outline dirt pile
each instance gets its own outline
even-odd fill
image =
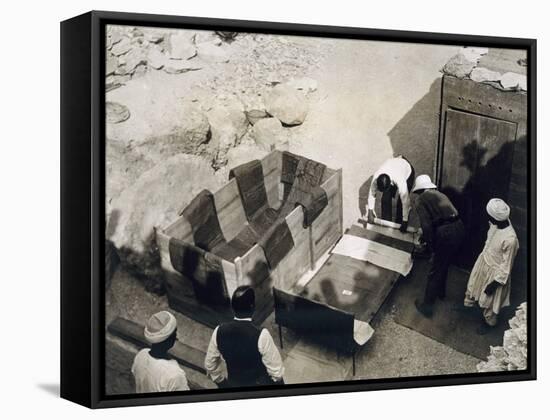
[[[490,347],[490,354],[486,362],[480,362],[477,366],[478,372],[487,372],[504,371],[523,370],[527,368],[527,305],[524,301],[517,309],[514,317],[509,321],[510,329],[505,331],[503,339],[503,346]]]

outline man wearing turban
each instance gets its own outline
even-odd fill
[[[464,303],[465,307],[472,307],[477,302],[483,312],[484,322],[476,331],[480,334],[486,334],[490,327],[496,326],[501,308],[509,305],[510,291],[510,275],[519,244],[516,234],[509,220],[510,208],[502,199],[494,198],[488,202],[486,209],[489,217],[489,228],[486,243],[474,266],[469,278]]]
[[[177,338],[177,323],[174,315],[167,311],[161,311],[151,316],[145,326],[144,335],[147,341],[151,344],[151,348],[142,349],[135,357],[131,370],[135,379],[137,393],[161,392],[174,391],[182,391],[189,390],[186,374],[176,361],[169,356],[168,352],[173,346]]]

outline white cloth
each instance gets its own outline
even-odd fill
[[[156,359],[150,355],[150,349],[142,349],[136,356],[132,366],[131,371],[135,379],[137,393],[163,392],[174,391],[184,391],[189,390],[186,374],[175,360]]]
[[[262,360],[268,374],[274,382],[280,381],[283,377],[284,373],[284,368],[281,356],[268,330],[262,328],[258,341],[258,350],[261,354]],[[205,368],[209,377],[216,383],[219,383],[226,379],[227,377],[224,367],[225,362],[218,348],[217,341],[217,337],[218,327],[216,327],[211,337],[205,360]],[[240,321],[251,321],[251,319],[242,319],[234,318]]]
[[[411,254],[404,251],[393,248],[389,246],[352,235],[344,234],[341,239],[333,249],[331,253],[347,256],[356,259],[369,262],[380,267],[393,271],[405,276],[410,272],[413,264]]]
[[[510,289],[510,275],[519,244],[515,231],[511,225],[503,229],[499,229],[494,225],[491,224],[489,229],[486,243],[483,250],[479,256],[469,277],[465,299],[465,303],[469,305],[476,301],[481,308],[490,308],[495,314],[499,313],[501,308],[509,305]],[[494,281],[500,283],[500,286],[490,295],[485,294],[484,289]]]
[[[167,311],[160,311],[149,318],[145,327],[144,334],[147,341],[152,344],[159,343],[166,340],[173,334],[177,327],[177,321],[173,314]]]
[[[368,210],[374,210],[375,206],[375,195],[378,190],[376,181],[381,174],[387,174],[390,178],[393,184],[397,186],[401,200],[403,211],[403,221],[408,221],[409,213],[411,208],[408,188],[407,185],[407,180],[412,171],[411,165],[404,159],[400,157],[389,159],[385,162],[382,165],[374,174],[369,193],[368,202]]]
[[[486,207],[487,213],[497,221],[504,221],[509,219],[510,212],[510,208],[503,200],[496,198],[492,198],[488,203]]]

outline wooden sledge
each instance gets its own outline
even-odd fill
[[[369,257],[361,259],[335,252],[338,245],[332,251],[328,259],[305,286],[296,284],[292,287],[286,289],[274,287],[275,303],[275,320],[279,327],[280,343],[283,347],[281,327],[287,327],[314,339],[322,344],[351,355],[353,359],[353,375],[355,375],[355,353],[368,342],[374,332],[370,324],[402,274],[391,269],[385,268],[368,261]],[[376,243],[376,252],[386,250],[390,255],[411,255],[414,248],[414,238],[388,227],[374,226],[369,230],[356,225],[347,230],[343,240],[348,236],[357,238],[361,241]]]

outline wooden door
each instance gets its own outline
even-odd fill
[[[517,128],[516,123],[460,110],[450,109],[446,112],[442,150],[440,188],[451,200],[458,210],[466,228],[466,241],[455,263],[466,269],[471,269],[484,244],[488,227],[488,220],[485,208],[489,199],[498,197],[508,202],[508,196]]]

